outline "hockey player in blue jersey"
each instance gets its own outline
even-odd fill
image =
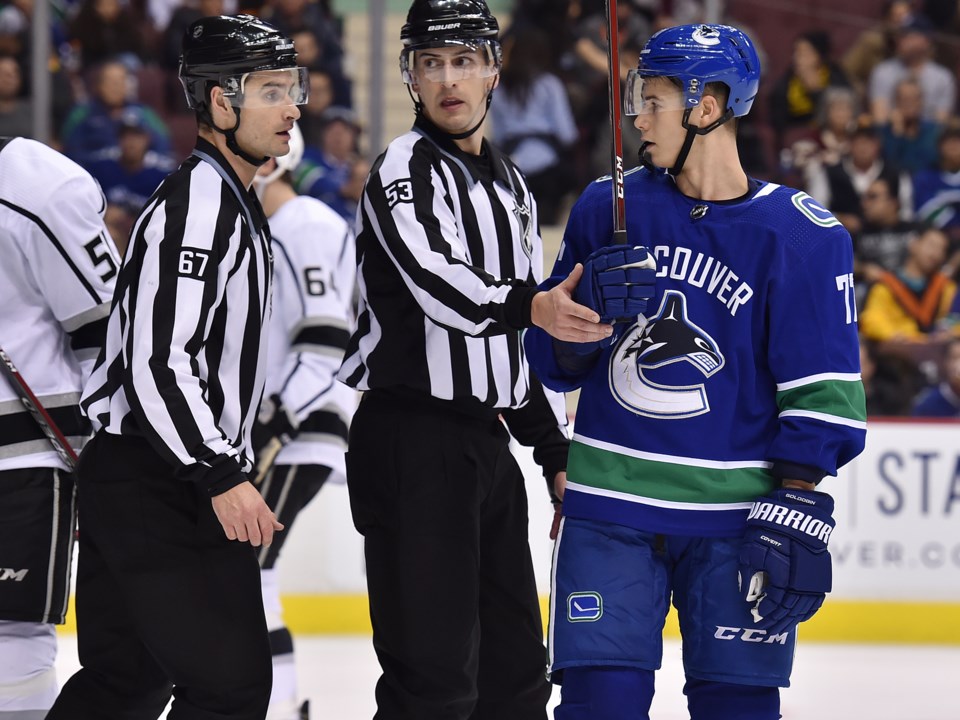
[[[581,389],[555,556],[548,668],[563,690],[556,720],[610,720],[647,718],[662,653],[662,630],[670,602],[677,608],[682,636],[688,706],[692,720],[768,720],[779,717],[779,688],[789,684],[797,624],[814,615],[832,585],[828,546],[834,501],[816,485],[862,451],[865,438],[865,400],[860,377],[851,238],[837,220],[805,193],[747,177],[736,150],[736,119],[749,113],[761,76],[756,50],[744,32],[722,25],[690,25],[665,29],[651,37],[627,83],[624,108],[642,134],[644,167],[627,175],[625,191],[629,246],[614,246],[611,180],[605,177],[587,188],[571,212],[559,258],[546,287],[556,286],[580,263],[584,273],[572,296],[616,326],[610,340],[567,344],[533,327],[524,338],[531,364],[545,385],[559,391]]]

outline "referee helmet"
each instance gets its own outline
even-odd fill
[[[243,80],[248,74],[273,71],[294,72],[296,81],[294,88],[284,99],[289,104],[302,104],[306,102],[308,84],[306,69],[297,67],[294,43],[270,24],[250,15],[204,17],[191,24],[185,32],[179,66],[179,78],[184,89],[188,105],[202,114],[208,111],[210,87],[220,85],[234,107],[243,107],[252,101],[243,94]]]
[[[450,46],[463,46],[483,50],[488,58],[486,75],[495,75],[499,70],[502,60],[501,48],[498,39],[499,25],[484,0],[414,0],[408,12],[407,19],[401,30],[402,51],[400,61],[402,75],[405,83],[412,84],[412,54],[418,50]]]
[[[240,148],[235,135],[240,125],[240,112],[242,107],[271,107],[306,104],[309,84],[307,69],[297,66],[293,41],[271,25],[250,15],[204,17],[191,24],[185,32],[178,73],[189,107],[195,110],[199,121],[225,136],[230,150],[251,164],[260,165],[268,159],[254,156]],[[219,128],[213,120],[210,110],[210,90],[215,86],[221,87],[225,98],[235,110],[236,119],[233,128]],[[276,82],[252,83],[248,88],[247,79],[253,75],[276,74]]]

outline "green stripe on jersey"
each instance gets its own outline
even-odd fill
[[[822,380],[778,392],[776,398],[780,411],[795,410],[812,411],[849,420],[866,422],[865,393],[862,381]]]
[[[768,470],[762,467],[708,468],[674,462],[638,458],[608,450],[596,448],[574,439],[570,447],[568,459],[568,475],[571,481],[603,490],[609,490],[657,500],[698,505],[749,502],[771,491],[777,485]]]

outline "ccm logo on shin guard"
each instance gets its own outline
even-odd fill
[[[777,643],[785,646],[790,632],[785,632],[768,636],[767,630],[718,626],[713,637],[720,640],[734,640],[738,639],[744,642],[772,644]]]
[[[0,568],[0,581],[12,580],[18,582],[23,581],[29,571],[29,569],[16,570],[11,568]]]
[[[801,511],[771,502],[755,502],[751,510],[747,520],[755,519],[793,528],[812,537],[818,538],[823,544],[827,545],[833,528],[822,520],[816,518]]]

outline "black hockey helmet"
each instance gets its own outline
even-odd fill
[[[468,46],[485,51],[494,74],[499,71],[501,63],[501,48],[498,39],[499,25],[484,0],[414,0],[408,12],[407,19],[401,30],[401,40],[404,47],[400,57],[401,70],[404,81],[409,84],[413,80],[410,71],[412,53],[417,50],[455,45]]]
[[[499,26],[484,0],[414,0],[408,12],[407,19],[401,30],[401,39],[405,48],[410,47],[419,48],[436,46],[432,43],[442,43],[446,40],[485,39],[497,40]]]
[[[184,35],[178,75],[185,92],[188,107],[195,110],[199,120],[225,136],[230,150],[253,165],[260,165],[268,159],[254,156],[241,149],[235,136],[240,124],[240,108],[247,107],[301,105],[307,102],[309,83],[307,69],[297,66],[294,45],[291,39],[269,24],[250,15],[231,16],[211,16],[198,19],[188,27]],[[209,107],[210,89],[218,85],[236,112],[235,126],[227,129],[217,127],[212,118]],[[257,79],[247,83],[253,73]],[[265,79],[263,74],[277,74]]]
[[[212,85],[221,85],[233,103],[237,105],[242,92],[239,80],[248,73],[276,70],[297,69],[296,54],[293,41],[269,24],[251,15],[213,16],[201,18],[190,25],[184,35],[178,75],[184,89],[189,107],[203,113],[209,101],[208,91]]]

